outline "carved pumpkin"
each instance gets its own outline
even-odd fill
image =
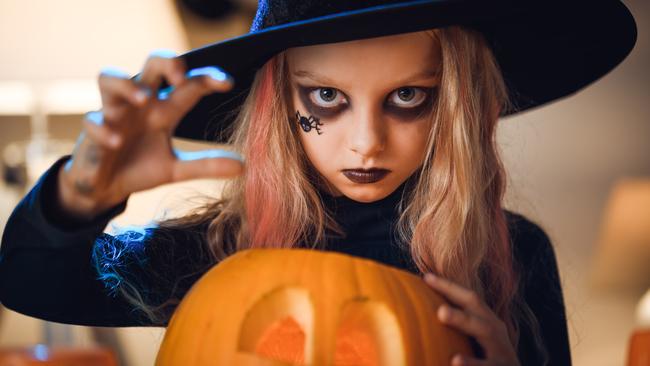
[[[408,365],[447,366],[456,352],[472,354],[468,338],[457,331],[439,322],[436,315],[437,307],[446,302],[419,277],[408,272],[370,260],[333,252],[308,249],[247,249],[233,254],[208,271],[190,290],[172,316],[156,360],[156,365],[302,365],[393,366]]]

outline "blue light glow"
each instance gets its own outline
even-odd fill
[[[191,70],[187,72],[186,76],[189,78],[193,77],[206,75],[217,81],[224,81],[228,79],[228,75],[220,68],[215,66],[207,66],[209,67],[196,68]]]
[[[144,268],[147,262],[148,258],[145,252],[145,242],[155,227],[146,228],[142,227],[129,226],[124,228],[122,232],[114,236],[104,233],[95,239],[95,244],[93,247],[92,258],[97,274],[97,278],[102,281],[110,296],[116,296],[121,284],[125,281],[125,277],[132,276],[130,271],[139,268]]]
[[[174,153],[179,160],[188,161],[203,159],[216,158],[226,158],[238,160],[244,163],[244,158],[236,152],[232,151],[225,150],[219,149],[203,150],[199,151],[181,151],[174,148]]]
[[[48,346],[42,344],[38,344],[33,347],[33,352],[32,350],[33,357],[40,361],[47,361],[49,357],[49,350]]]
[[[169,86],[169,87],[162,89],[158,91],[158,99],[160,100],[164,100],[168,99],[170,95],[174,90],[175,89],[173,86]]]

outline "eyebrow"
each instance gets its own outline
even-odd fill
[[[316,74],[309,71],[303,70],[298,70],[293,73],[294,76],[299,77],[304,77],[309,78],[315,81],[327,84],[335,84],[337,82],[325,76]],[[400,82],[404,84],[417,80],[433,78],[437,76],[436,70],[432,70],[428,69],[430,70],[425,70],[406,78]]]

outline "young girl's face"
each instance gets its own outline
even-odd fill
[[[358,202],[371,202],[386,197],[417,170],[423,162],[427,138],[431,125],[427,116],[434,104],[438,82],[436,75],[440,62],[440,51],[432,37],[423,32],[412,33],[330,44],[294,48],[287,50],[293,106],[293,123],[298,124],[300,138],[309,160],[320,174],[325,178],[333,195],[344,195]],[[369,183],[357,183],[343,173],[344,169],[364,169],[379,168],[390,170],[382,179]]]

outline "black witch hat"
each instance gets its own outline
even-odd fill
[[[228,129],[248,92],[256,71],[274,55],[288,48],[346,41],[419,31],[458,24],[477,30],[485,36],[499,64],[515,108],[503,111],[502,115],[511,115],[572,94],[603,76],[619,64],[631,51],[636,41],[636,25],[628,9],[618,0],[495,0],[425,0],[409,1],[387,0],[260,0],[257,12],[249,33],[193,50],[180,56],[185,60],[188,69],[207,66],[219,66],[234,77],[236,86],[227,93],[216,93],[206,96],[181,120],[174,133],[176,137],[221,142],[227,141]]]

